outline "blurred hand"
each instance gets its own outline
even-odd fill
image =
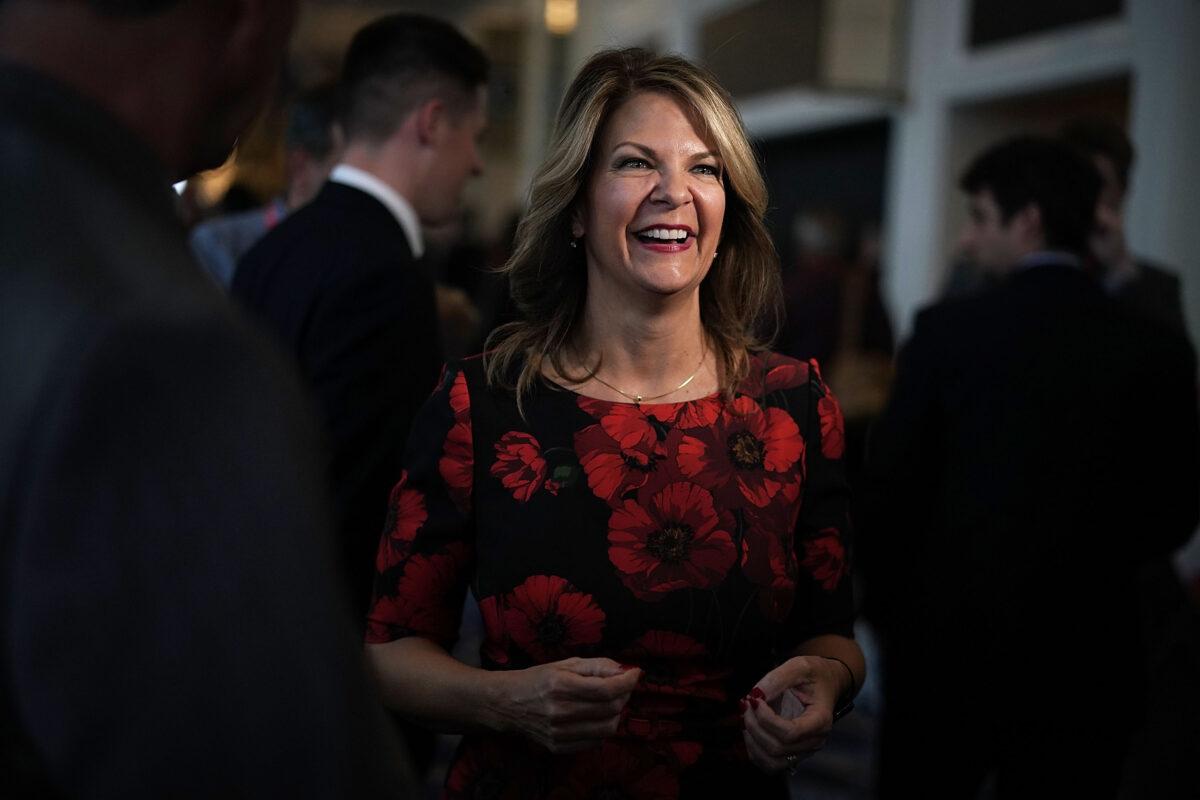
[[[506,684],[501,712],[508,722],[508,729],[518,731],[553,753],[571,753],[595,747],[616,732],[624,708],[641,675],[641,669],[625,667],[608,658],[572,658],[517,671],[496,673]]]
[[[764,676],[744,701],[744,739],[750,759],[765,772],[776,772],[791,767],[788,756],[797,756],[796,760],[807,758],[823,747],[832,727],[835,705],[847,672],[835,661],[815,656],[798,656],[790,659]]]

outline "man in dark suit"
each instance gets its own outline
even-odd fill
[[[330,475],[334,492],[343,561],[356,609],[363,617],[370,598],[375,553],[385,519],[388,494],[400,476],[402,450],[414,415],[435,384],[441,362],[433,284],[417,262],[424,249],[421,225],[446,223],[458,212],[463,185],[482,168],[476,142],[486,123],[485,88],[488,66],[483,53],[447,23],[417,15],[395,14],[373,22],[356,35],[346,56],[342,77],[344,156],[315,200],[276,227],[240,262],[232,293],[267,324],[295,356],[319,402],[328,434]]]
[[[189,256],[170,181],[219,164],[269,92],[295,15],[295,3],[282,0],[3,0],[0,4],[0,427],[0,726],[0,782],[6,797],[394,796],[403,790],[400,755],[366,684],[344,597],[328,563],[330,525],[313,424],[292,371],[237,315]]]
[[[973,797],[990,774],[1000,797],[1113,797],[1130,735],[1142,711],[1144,692],[1135,586],[1139,564],[1179,546],[1198,520],[1198,434],[1193,353],[1185,339],[1120,308],[1082,267],[1100,182],[1093,168],[1065,145],[1047,139],[1021,138],[1003,142],[977,158],[961,179],[972,213],[961,242],[969,257],[1004,276],[997,287],[972,297],[942,303],[922,312],[901,355],[892,396],[870,439],[860,518],[860,562],[866,572],[868,601],[885,643],[885,702],[879,786],[883,797]]]

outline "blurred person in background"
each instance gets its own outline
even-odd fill
[[[297,359],[323,415],[329,444],[328,469],[334,493],[343,562],[357,608],[365,613],[371,590],[374,551],[386,516],[389,491],[400,476],[400,460],[415,413],[435,385],[442,360],[433,281],[419,262],[426,248],[421,225],[444,225],[458,217],[465,182],[482,171],[477,142],[486,124],[487,59],[479,48],[447,23],[417,14],[390,14],[357,32],[344,59],[339,120],[346,139],[342,158],[315,199],[272,230],[241,262],[233,280],[233,295],[268,327]]]
[[[971,208],[960,244],[970,260],[1003,277],[996,287],[971,297],[943,302],[921,312],[899,359],[891,398],[871,434],[859,509],[860,563],[867,575],[867,609],[883,636],[885,696],[879,788],[883,797],[974,797],[990,775],[999,798],[1116,796],[1124,757],[1145,710],[1144,647],[1136,595],[1139,566],[1172,550],[1187,539],[1200,517],[1195,360],[1186,341],[1157,324],[1125,313],[1085,267],[1101,181],[1093,166],[1060,141],[1021,136],[999,143],[975,158],[960,181]]]
[[[892,327],[880,293],[878,225],[870,222],[852,224],[843,212],[830,208],[800,211],[793,220],[792,233],[799,259],[784,277],[785,319],[777,349],[800,360],[815,359],[825,366],[825,376],[837,396],[845,419],[847,448],[846,463],[848,484],[854,489],[861,467],[866,431],[883,406],[890,383],[893,348]]]
[[[331,522],[314,427],[293,372],[242,320],[190,256],[171,183],[220,164],[271,91],[297,8],[284,0],[4,1],[0,3],[0,396],[0,515],[4,519],[0,579],[0,729],[0,782],[7,797],[396,796],[406,790],[402,757],[366,684],[341,585],[329,564]]]
[[[1148,692],[1146,722],[1135,737],[1134,748],[1126,768],[1125,787],[1143,796],[1188,797],[1200,795],[1200,778],[1193,767],[1200,757],[1200,648],[1200,602],[1190,601],[1185,586],[1188,579],[1200,591],[1200,565],[1184,563],[1182,577],[1168,553],[1143,565],[1139,582]],[[1102,118],[1083,118],[1068,123],[1061,131],[1062,139],[1092,161],[1103,180],[1097,207],[1095,228],[1090,241],[1091,256],[1109,293],[1129,312],[1154,321],[1186,337],[1179,277],[1167,270],[1131,254],[1124,229],[1125,207],[1136,152],[1121,126]]]
[[[1125,207],[1135,155],[1132,144],[1121,127],[1105,118],[1076,119],[1063,127],[1060,138],[1092,161],[1102,180],[1101,191],[1096,207],[1095,228],[1089,240],[1089,252],[1099,270],[1106,289],[1123,304],[1132,310],[1182,333],[1186,332],[1181,297],[1180,279],[1173,272],[1135,256],[1130,250],[1125,230]]]
[[[315,197],[340,154],[340,132],[334,120],[336,98],[334,86],[322,86],[301,93],[290,103],[284,145],[285,152],[286,192],[265,206],[208,220],[197,225],[190,233],[190,245],[195,257],[226,290],[231,286],[237,263],[261,238],[288,214],[305,205]]]
[[[575,797],[787,797],[783,774],[820,747],[864,679],[863,657],[853,638],[841,416],[816,366],[766,351],[759,332],[778,310],[778,263],[762,220],[768,197],[755,157],[730,98],[709,73],[682,59],[630,48],[593,55],[571,84],[560,110],[549,155],[537,174],[507,273],[520,319],[494,333],[485,356],[452,363],[418,418],[377,556],[376,597],[368,618],[368,652],[389,706],[435,727],[466,734],[445,782],[448,796]],[[481,669],[449,656],[469,584],[484,620]]]

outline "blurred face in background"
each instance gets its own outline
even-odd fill
[[[1096,228],[1089,240],[1092,254],[1106,273],[1118,269],[1127,255],[1127,245],[1124,229],[1124,213],[1125,191],[1121,185],[1114,166],[1110,160],[1102,156],[1094,156],[1093,162],[1102,179],[1102,187],[1096,210]]]
[[[723,165],[713,146],[700,136],[681,104],[669,95],[652,91],[636,95],[615,111],[603,129],[595,149],[594,165],[587,189],[585,206],[576,215],[573,234],[582,238],[587,258],[589,289],[629,296],[638,293],[665,295],[696,290],[710,268],[720,238],[725,209]]]
[[[1005,273],[1023,257],[1038,248],[1031,243],[1025,217],[1027,210],[1022,210],[1005,222],[1000,208],[990,190],[985,189],[969,195],[968,204],[969,218],[960,236],[958,245],[961,256],[985,272],[991,274]]]
[[[481,175],[484,167],[479,145],[488,123],[486,87],[477,88],[472,104],[461,110],[448,109],[437,129],[435,145],[437,151],[420,197],[412,198],[420,205],[416,210],[423,223],[432,226],[445,225],[461,212],[463,192],[469,179]]]

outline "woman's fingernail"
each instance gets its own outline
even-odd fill
[[[765,695],[761,689],[756,687],[751,691],[750,696],[757,698],[760,700],[766,700]]]
[[[619,667],[622,672],[627,672],[634,669],[637,669],[637,667],[633,665],[624,664],[620,664]]]
[[[740,712],[744,714],[747,710],[748,707],[746,701],[743,699],[738,702]]]
[[[752,708],[757,709],[760,701],[757,697],[752,696],[749,700]]]

